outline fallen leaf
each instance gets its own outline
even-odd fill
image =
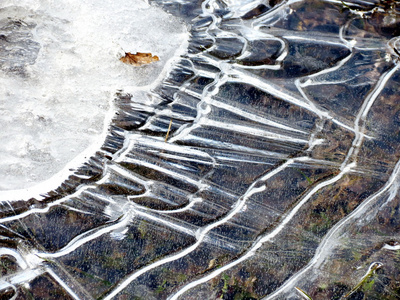
[[[158,56],[154,56],[150,53],[142,53],[138,52],[135,54],[129,53],[125,53],[125,56],[120,58],[121,61],[127,64],[130,64],[136,66],[140,66],[142,65],[151,63],[159,60]]]

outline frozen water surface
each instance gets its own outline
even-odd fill
[[[160,9],[155,8],[142,1],[124,1],[120,5],[110,1],[45,1],[23,1],[2,1],[0,8],[0,77],[1,83],[0,124],[3,129],[0,134],[1,143],[0,152],[3,158],[0,163],[0,173],[1,177],[0,190],[21,189],[38,184],[63,169],[70,169],[64,166],[76,157],[74,166],[78,165],[89,155],[93,154],[100,146],[104,138],[103,128],[108,126],[110,112],[113,108],[112,101],[117,90],[127,90],[152,84],[159,76],[167,62],[187,39],[186,27],[180,21]],[[160,61],[151,65],[135,68],[118,61],[127,52],[150,52],[160,57]],[[60,174],[60,179],[66,175]]]
[[[161,30],[159,13],[136,13],[135,8],[148,6],[138,1],[133,9],[131,3],[73,1],[56,4],[39,1],[2,4],[0,53],[2,92],[1,112],[3,156],[1,163],[4,171],[2,189],[27,187],[27,180],[18,184],[9,176],[35,170],[50,161],[50,169],[55,169],[52,141],[63,145],[60,157],[70,160],[72,145],[81,138],[88,143],[93,131],[100,133],[92,139],[101,142],[75,161],[70,173],[59,173],[58,178],[24,191],[3,191],[1,195],[1,272],[0,291],[4,299],[190,299],[304,299],[307,293],[312,299],[398,299],[400,276],[399,198],[400,176],[400,64],[400,7],[396,1],[190,1],[154,0],[149,3],[169,13],[173,24],[187,23],[189,37],[178,28]],[[125,52],[151,52],[163,58],[163,50],[172,54],[170,63],[153,72],[158,63],[137,70],[119,63],[118,56]],[[132,20],[149,20],[149,33],[139,40]],[[63,112],[85,120],[81,123],[66,120]],[[15,159],[29,154],[31,162],[23,165]],[[126,49],[134,42],[143,43],[140,50]],[[56,108],[72,98],[78,102],[68,106]],[[78,138],[64,134],[74,130],[79,132]],[[72,124],[73,129],[65,129],[64,121]]]

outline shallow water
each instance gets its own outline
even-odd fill
[[[197,2],[157,0],[150,2],[185,22],[190,34],[188,43],[163,73],[163,80],[145,88],[114,91],[116,108],[109,124],[103,144],[69,174],[61,173],[64,181],[55,188],[45,185],[23,191],[2,193],[1,223],[2,245],[0,249],[3,275],[0,285],[4,297],[25,299],[30,295],[44,299],[271,299],[304,299],[305,292],[313,299],[396,299],[400,297],[399,202],[400,165],[399,160],[399,76],[399,6],[396,2],[340,1],[211,1]],[[37,46],[32,40],[29,53],[17,62],[24,66],[34,63]]]

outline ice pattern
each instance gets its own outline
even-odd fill
[[[45,299],[203,299],[394,299],[400,298],[399,214],[400,154],[399,54],[400,8],[396,1],[320,1],[205,0],[201,1],[155,0],[150,2],[186,23],[190,34],[187,46],[166,72],[163,80],[147,89],[116,90],[114,102],[116,109],[101,147],[76,169],[56,188],[18,197],[5,193],[1,203],[1,246],[2,276],[0,287],[3,297],[24,299],[31,295]],[[34,62],[38,46],[28,38],[23,46],[30,54],[9,64],[26,66]]]

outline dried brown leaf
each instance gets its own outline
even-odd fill
[[[142,65],[151,63],[159,60],[158,56],[154,56],[150,53],[142,53],[138,52],[135,54],[129,53],[125,53],[125,56],[120,58],[121,61],[127,64],[130,64],[136,66],[140,66]]]

